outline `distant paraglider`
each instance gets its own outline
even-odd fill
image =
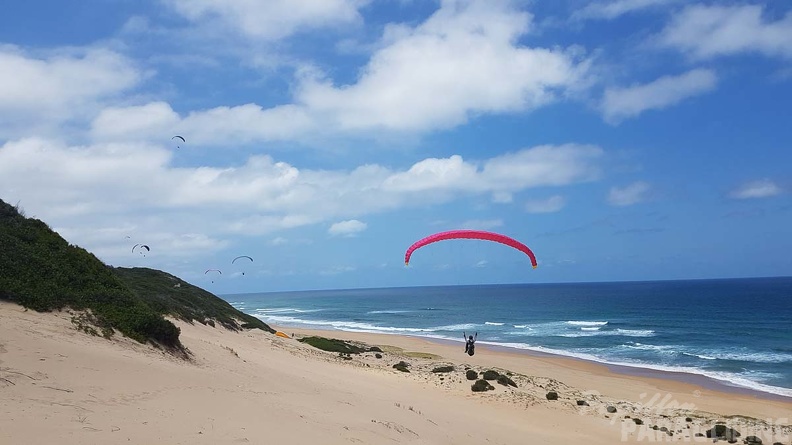
[[[533,268],[537,268],[537,261],[532,251],[524,244],[516,240],[505,235],[491,232],[475,230],[455,230],[432,234],[416,242],[409,247],[405,254],[405,265],[409,265],[410,258],[414,251],[424,246],[440,241],[455,239],[471,239],[497,242],[512,247],[525,253],[530,259]]]
[[[180,139],[184,144],[186,142],[185,138],[179,135],[176,135],[172,137],[172,140],[176,139]],[[177,148],[180,148],[180,145],[177,145]]]
[[[132,252],[135,253],[137,248],[137,252],[145,256],[144,250],[146,252],[150,252],[150,249],[148,245],[142,244],[135,244],[132,249]]]
[[[212,276],[214,276],[216,272],[217,275],[222,275],[222,272],[218,269],[209,269],[205,271],[205,275],[212,273]],[[214,283],[214,279],[213,278],[211,282]]]
[[[238,261],[236,260],[244,259],[248,260],[252,263],[253,262],[253,258],[249,256],[243,255],[244,256],[239,256],[235,258],[232,260],[232,264],[233,264]],[[243,277],[245,274],[244,270],[242,273]]]

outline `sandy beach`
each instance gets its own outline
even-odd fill
[[[282,329],[296,337],[318,335],[363,343],[383,350],[345,357],[260,331],[234,332],[208,326],[179,323],[182,341],[192,355],[188,361],[116,335],[112,340],[90,336],[75,329],[68,312],[40,314],[9,303],[0,303],[0,443],[4,444],[227,444],[241,443],[324,444],[368,443],[463,444],[571,443],[610,444],[624,441],[711,442],[704,434],[719,421],[741,433],[738,442],[755,435],[765,443],[790,443],[792,401],[746,393],[723,391],[689,381],[631,375],[612,371],[606,366],[563,357],[531,355],[479,345],[473,358],[463,354],[462,345],[401,336]],[[478,372],[493,370],[508,377],[517,387],[490,381],[494,390],[473,393],[467,370]],[[392,365],[405,361],[410,372],[399,372]],[[440,366],[453,366],[453,372],[431,372]],[[547,400],[547,392],[556,391],[559,400]]]

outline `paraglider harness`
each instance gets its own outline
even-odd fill
[[[463,330],[463,335],[466,341],[465,349],[465,353],[466,353],[470,356],[474,356],[474,350],[475,346],[474,344],[477,338],[477,331],[474,336],[467,337],[464,331]]]

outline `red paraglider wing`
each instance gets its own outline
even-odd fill
[[[416,242],[409,247],[405,254],[405,265],[408,265],[411,256],[414,251],[422,247],[435,242],[452,239],[471,239],[491,241],[501,243],[521,251],[529,256],[533,268],[537,268],[537,261],[532,251],[524,244],[514,239],[504,235],[492,232],[473,230],[454,230],[434,234],[426,237]]]

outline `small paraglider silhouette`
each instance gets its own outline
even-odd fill
[[[150,249],[148,245],[140,244],[135,244],[132,249],[133,254],[136,250],[145,257],[147,255],[143,252],[150,252]]]
[[[244,256],[239,256],[235,258],[232,260],[232,264],[234,264],[237,260],[242,259],[247,259],[251,261],[249,262],[253,262],[253,260],[250,256],[242,255]],[[242,273],[243,277],[245,274],[244,270]]]
[[[210,273],[211,272],[217,272],[217,274],[222,275],[222,272],[220,270],[216,269],[209,269],[205,271],[205,275]],[[214,283],[214,280],[210,281],[213,283]]]
[[[185,138],[179,135],[176,135],[172,137],[172,140],[176,139],[180,139],[184,144],[186,142]],[[177,145],[177,148],[180,148],[180,145]]]

